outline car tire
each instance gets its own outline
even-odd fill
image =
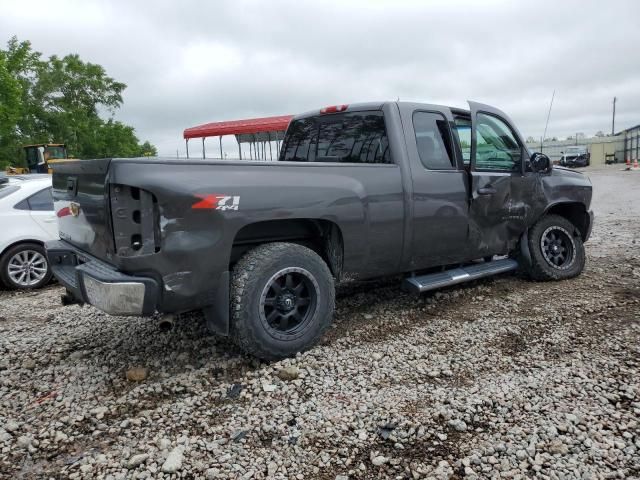
[[[233,268],[231,283],[231,335],[237,345],[247,353],[265,360],[275,360],[289,357],[314,346],[332,322],[335,305],[335,292],[333,276],[324,260],[313,251],[298,244],[278,242],[260,245],[246,253]]]
[[[40,244],[28,242],[15,245],[6,250],[0,259],[0,279],[7,288],[17,290],[35,289],[40,288],[51,281],[52,273],[47,258],[45,249]]]
[[[542,281],[555,280],[561,280],[575,277],[583,271],[585,264],[585,251],[583,242],[579,232],[570,221],[560,215],[547,215],[542,218],[530,229],[528,237],[528,245],[532,261],[529,273],[533,279]]]

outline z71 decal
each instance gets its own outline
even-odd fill
[[[232,196],[221,194],[195,194],[195,196],[202,199],[192,205],[192,209],[201,209],[230,210],[239,210],[240,196]]]

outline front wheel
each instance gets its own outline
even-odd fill
[[[585,251],[582,239],[573,224],[565,218],[558,215],[549,215],[540,219],[530,230],[528,239],[532,262],[529,273],[535,280],[560,280],[575,277],[583,271],[585,264]]]
[[[290,243],[271,243],[258,246],[247,253],[238,261],[233,270],[231,288],[231,304],[232,334],[235,341],[245,352],[266,360],[275,360],[291,356],[314,346],[330,324],[333,316],[335,301],[335,295],[333,277],[325,262],[313,251],[303,246]]]

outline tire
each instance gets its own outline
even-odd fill
[[[0,279],[7,288],[17,290],[37,289],[47,284],[51,279],[52,273],[47,258],[45,250],[41,245],[29,242],[16,245],[7,249],[0,260]],[[26,271],[21,268],[26,267]]]
[[[245,254],[233,268],[231,283],[231,335],[237,345],[247,353],[265,360],[276,360],[292,356],[315,345],[331,323],[335,306],[335,291],[333,277],[326,263],[313,251],[303,246],[291,243],[270,243],[258,246]]]
[[[533,279],[542,281],[555,280],[561,280],[575,277],[583,271],[585,264],[585,251],[582,239],[575,226],[567,219],[558,215],[548,215],[541,218],[529,231],[528,244],[532,260],[532,264],[529,273]]]

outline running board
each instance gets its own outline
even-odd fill
[[[419,293],[443,287],[457,284],[518,269],[518,263],[512,259],[506,258],[483,263],[473,264],[440,272],[406,278],[403,282],[403,288],[412,292]]]

